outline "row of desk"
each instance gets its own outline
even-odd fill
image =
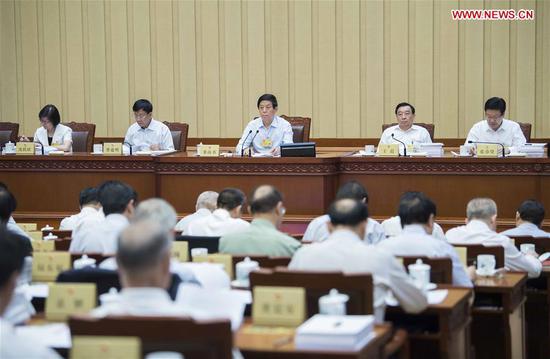
[[[197,195],[206,190],[220,190],[226,187],[238,187],[247,193],[260,184],[272,184],[283,192],[288,216],[309,218],[322,214],[334,198],[339,185],[350,180],[358,180],[367,187],[370,195],[369,206],[373,216],[387,217],[395,215],[400,194],[408,190],[423,191],[437,203],[438,218],[464,219],[466,203],[472,198],[480,196],[494,198],[499,206],[499,218],[513,219],[518,206],[525,198],[537,199],[550,209],[550,158],[501,158],[493,159],[444,157],[438,158],[402,158],[352,157],[350,152],[320,151],[316,158],[266,158],[230,157],[202,158],[190,153],[177,153],[158,157],[140,156],[96,156],[83,153],[61,156],[0,156],[0,181],[5,182],[18,199],[17,215],[20,221],[58,219],[78,211],[78,195],[81,189],[114,179],[126,182],[135,188],[141,199],[157,196],[167,199],[180,214],[193,212]]]

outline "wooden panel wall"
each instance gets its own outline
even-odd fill
[[[382,123],[394,122],[393,109],[397,102],[410,101],[417,106],[417,121],[436,123],[436,137],[463,137],[475,121],[481,120],[483,103],[489,96],[503,96],[509,103],[508,118],[533,123],[533,137],[550,137],[550,1],[520,0],[420,0],[416,1],[338,0],[156,0],[1,0],[0,6],[0,120],[21,122],[23,133],[31,135],[38,125],[37,114],[43,104],[53,103],[59,106],[64,121],[84,121],[97,123],[97,136],[123,136],[132,119],[131,105],[138,98],[151,98],[156,118],[163,120],[189,122],[191,137],[239,137],[246,122],[256,114],[256,98],[265,91],[278,95],[280,113],[313,117],[313,137],[334,138],[379,137]],[[451,9],[535,9],[535,21],[452,21]]]

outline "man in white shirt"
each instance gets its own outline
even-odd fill
[[[486,198],[475,198],[470,201],[467,206],[467,225],[454,228],[446,232],[446,236],[449,242],[454,245],[467,244],[481,244],[485,246],[500,246],[504,247],[505,261],[505,266],[510,270],[527,272],[530,278],[539,277],[542,267],[542,265],[537,256],[530,253],[524,254],[517,249],[510,238],[495,232],[496,228],[497,208],[496,204],[492,199]]]
[[[506,108],[506,103],[504,99],[497,97],[492,97],[485,102],[485,115],[486,119],[476,123],[470,130],[466,139],[465,144],[469,144],[470,141],[475,142],[490,142],[499,143],[506,147],[512,147],[516,148],[522,146],[526,143],[526,139],[518,123],[503,118]],[[474,152],[475,144],[471,151]]]
[[[0,225],[0,358],[5,359],[36,358],[61,358],[55,352],[43,346],[32,339],[16,334],[13,326],[4,318],[6,309],[10,302],[19,277],[23,267],[25,253],[20,241],[13,237],[11,233],[6,229],[4,225]]]
[[[395,237],[401,234],[403,230],[403,226],[402,226],[400,216],[394,216],[382,221],[381,226],[387,238]],[[445,235],[443,229],[438,223],[434,222],[433,226],[433,230],[431,235],[436,238],[441,240],[446,241]]]
[[[516,227],[505,231],[501,232],[502,235],[511,236],[521,236],[544,237],[550,237],[550,233],[541,230],[541,226],[545,216],[545,211],[544,206],[540,202],[533,200],[527,200],[521,204],[516,213]]]
[[[172,136],[168,127],[163,123],[152,118],[153,105],[147,99],[140,99],[135,102],[133,106],[134,116],[136,122],[130,126],[126,133],[124,141],[126,145],[131,146],[132,150],[143,151],[170,150],[174,150],[174,146]]]
[[[212,212],[209,216],[195,220],[189,226],[187,234],[194,236],[213,236],[217,237],[246,230],[250,225],[248,222],[241,219],[242,211],[242,207],[245,201],[245,195],[241,190],[234,188],[226,188],[220,192],[217,201],[217,209]]]
[[[79,213],[63,219],[60,224],[59,229],[62,230],[74,230],[80,221],[84,218],[90,216],[96,216],[100,219],[104,218],[103,212],[101,210],[101,206],[98,200],[97,192],[97,188],[91,187],[83,189],[80,193],[79,198],[80,211]]]
[[[407,145],[412,145],[415,143],[432,143],[432,142],[429,132],[424,127],[418,126],[413,124],[415,117],[415,107],[408,103],[404,102],[398,104],[395,109],[395,113],[398,125],[392,126],[383,131],[378,147],[381,144],[399,144],[400,153],[403,154],[404,150],[403,146],[399,141],[403,142]]]
[[[218,193],[214,191],[205,191],[200,194],[197,198],[196,205],[196,212],[187,216],[183,218],[177,223],[175,227],[176,231],[182,231],[183,234],[187,234],[190,224],[197,219],[207,217],[215,210],[217,205]]]
[[[331,234],[327,240],[302,247],[294,255],[289,265],[290,269],[296,270],[319,271],[342,271],[346,273],[369,273],[373,274],[374,294],[374,311],[377,322],[383,321],[385,309],[385,298],[390,290],[405,311],[411,313],[419,313],[427,307],[427,299],[420,289],[415,286],[409,278],[402,265],[389,253],[374,246],[368,246],[363,241],[368,213],[367,208],[364,203],[351,199],[342,199],[333,203],[329,208],[330,226]]]
[[[469,268],[470,274],[466,273],[465,269],[461,262],[455,249],[448,243],[432,236],[436,211],[436,207],[434,203],[422,193],[418,192],[407,192],[401,196],[399,208],[399,215],[403,228],[401,234],[380,243],[377,247],[387,251],[396,256],[424,256],[437,258],[442,257],[450,258],[452,262],[452,275],[453,285],[471,287],[473,286],[471,279],[474,275],[475,268]]]
[[[328,214],[318,217],[311,221],[306,230],[302,239],[302,242],[320,242],[326,240],[330,234],[328,228],[330,220]],[[368,192],[358,181],[349,181],[340,187],[336,195],[336,200],[348,198],[360,201],[367,205],[368,205]],[[377,221],[371,218],[368,218],[366,228],[365,236],[362,240],[367,244],[376,244],[386,238],[386,236],[382,227]]]
[[[133,188],[126,184],[119,181],[106,181],[98,187],[98,199],[103,208],[105,216],[104,220],[83,220],[73,232],[73,237],[69,251],[72,253],[93,253],[114,254],[117,250],[117,238],[121,231],[129,225],[129,220],[132,216],[134,212],[134,207],[137,200],[137,195]]]

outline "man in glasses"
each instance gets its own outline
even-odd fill
[[[134,117],[136,122],[130,126],[126,134],[124,141],[126,145],[131,146],[134,151],[174,150],[173,140],[169,128],[161,122],[154,119],[152,115],[153,107],[150,101],[143,99],[138,99],[133,106]]]

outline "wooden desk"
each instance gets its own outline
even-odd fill
[[[367,359],[383,358],[382,354],[384,345],[391,339],[392,333],[392,328],[391,324],[387,323],[375,326],[375,330],[376,336],[361,350],[357,352],[301,350],[296,349],[293,341],[294,335],[294,330],[289,330],[284,332],[260,333],[251,330],[252,325],[250,321],[246,321],[234,337],[234,346],[238,348],[245,358],[295,358],[318,358],[322,359],[337,358],[362,358]]]
[[[518,359],[525,358],[525,315],[524,308],[527,277],[526,273],[507,272],[500,277],[481,277],[475,280],[475,299],[472,311],[472,342],[477,358],[495,358]]]
[[[403,327],[408,328],[411,358],[468,358],[469,338],[470,308],[469,300],[472,295],[472,290],[468,288],[453,287],[449,285],[438,285],[438,289],[448,289],[448,294],[444,301],[439,304],[429,305],[427,309],[418,314],[407,314],[399,307],[386,307],[386,320],[391,322],[397,327]]]

